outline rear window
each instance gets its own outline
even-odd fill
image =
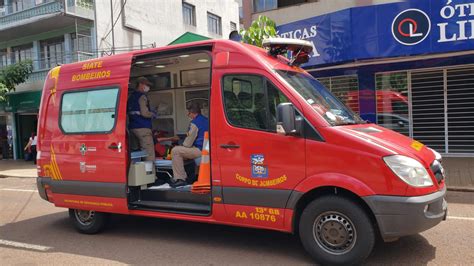
[[[117,103],[119,92],[119,88],[109,88],[99,89],[85,90],[74,92],[68,92],[63,94],[61,107],[60,120],[60,126],[64,133],[74,134],[83,133],[106,133],[112,131],[115,125],[116,119]]]

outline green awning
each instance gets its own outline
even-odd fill
[[[29,91],[25,92],[21,92],[8,94],[8,102],[5,107],[5,111],[9,112],[28,111],[35,111],[39,109],[41,99],[42,91]]]
[[[185,33],[170,43],[168,44],[171,45],[180,44],[198,41],[207,40],[211,38],[209,38],[204,36],[189,32],[187,32]]]

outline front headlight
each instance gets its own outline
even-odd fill
[[[426,170],[420,162],[412,158],[406,156],[400,155],[393,155],[382,158],[389,167],[401,180],[410,185],[416,187],[427,187],[433,185],[431,178]]]

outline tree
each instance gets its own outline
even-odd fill
[[[32,61],[23,61],[6,67],[0,70],[0,102],[6,101],[6,94],[9,92],[15,91],[15,86],[22,83],[26,81],[29,75],[32,71]]]
[[[254,45],[262,48],[262,43],[264,39],[271,37],[276,37],[276,26],[275,22],[266,16],[260,15],[257,19],[252,22],[251,26],[247,29],[241,29],[240,34],[242,37],[242,42]]]

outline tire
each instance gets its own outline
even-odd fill
[[[74,209],[69,209],[69,216],[73,223],[77,231],[84,234],[95,234],[101,231],[105,227],[108,216],[108,214],[99,212]]]
[[[359,264],[365,260],[371,253],[375,242],[376,237],[372,223],[370,219],[364,210],[351,200],[341,197],[331,195],[319,198],[310,203],[304,210],[300,217],[299,230],[300,238],[305,249],[318,263],[325,265],[338,265]]]

